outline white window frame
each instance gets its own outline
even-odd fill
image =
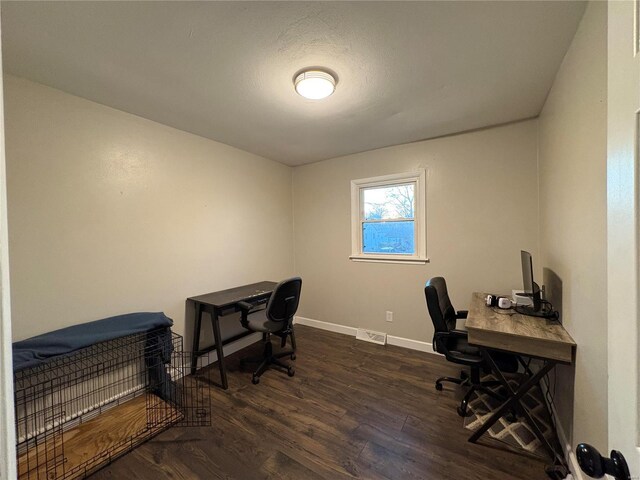
[[[424,169],[413,172],[395,174],[355,180],[351,180],[351,222],[352,254],[348,257],[353,261],[362,262],[417,264],[426,264],[429,260],[426,254],[426,173]],[[364,253],[362,249],[362,223],[364,219],[363,189],[412,183],[415,185],[414,192],[415,209],[414,213],[415,251],[414,255],[396,254]]]

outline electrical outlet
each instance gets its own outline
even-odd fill
[[[393,322],[393,312],[391,311],[386,311],[386,321],[389,322]]]

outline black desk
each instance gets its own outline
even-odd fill
[[[191,359],[191,374],[194,374],[197,368],[197,361],[198,357],[215,349],[217,353],[222,388],[227,389],[228,385],[224,362],[223,345],[239,339],[252,333],[248,331],[231,337],[223,341],[220,330],[219,317],[228,314],[240,311],[237,304],[242,301],[255,304],[266,303],[278,283],[269,281],[264,281],[189,298],[187,299],[195,303],[195,317],[193,343]],[[200,335],[203,312],[210,313],[215,344],[200,350]]]

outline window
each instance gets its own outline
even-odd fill
[[[351,181],[352,211],[352,260],[394,263],[426,263],[425,192],[425,171],[400,174]]]

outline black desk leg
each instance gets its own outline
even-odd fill
[[[481,348],[481,352],[485,360],[490,366],[492,371],[498,378],[501,383],[508,391],[509,397],[469,439],[473,444],[513,406],[521,406],[520,410],[533,430],[535,435],[554,460],[558,458],[558,454],[553,448],[544,436],[524,405],[520,404],[520,399],[534,386],[555,366],[555,362],[547,361],[541,369],[536,374],[529,378],[514,391],[488,352],[485,348]]]
[[[197,368],[197,364],[199,352],[199,345],[201,325],[202,309],[202,305],[196,301],[195,308],[195,319],[194,323],[193,344],[191,354],[191,375],[195,374]]]
[[[226,390],[228,386],[223,349],[222,339],[220,330],[218,310],[214,308],[211,312],[211,316],[212,326],[217,355],[217,359],[220,373],[222,388]]]

